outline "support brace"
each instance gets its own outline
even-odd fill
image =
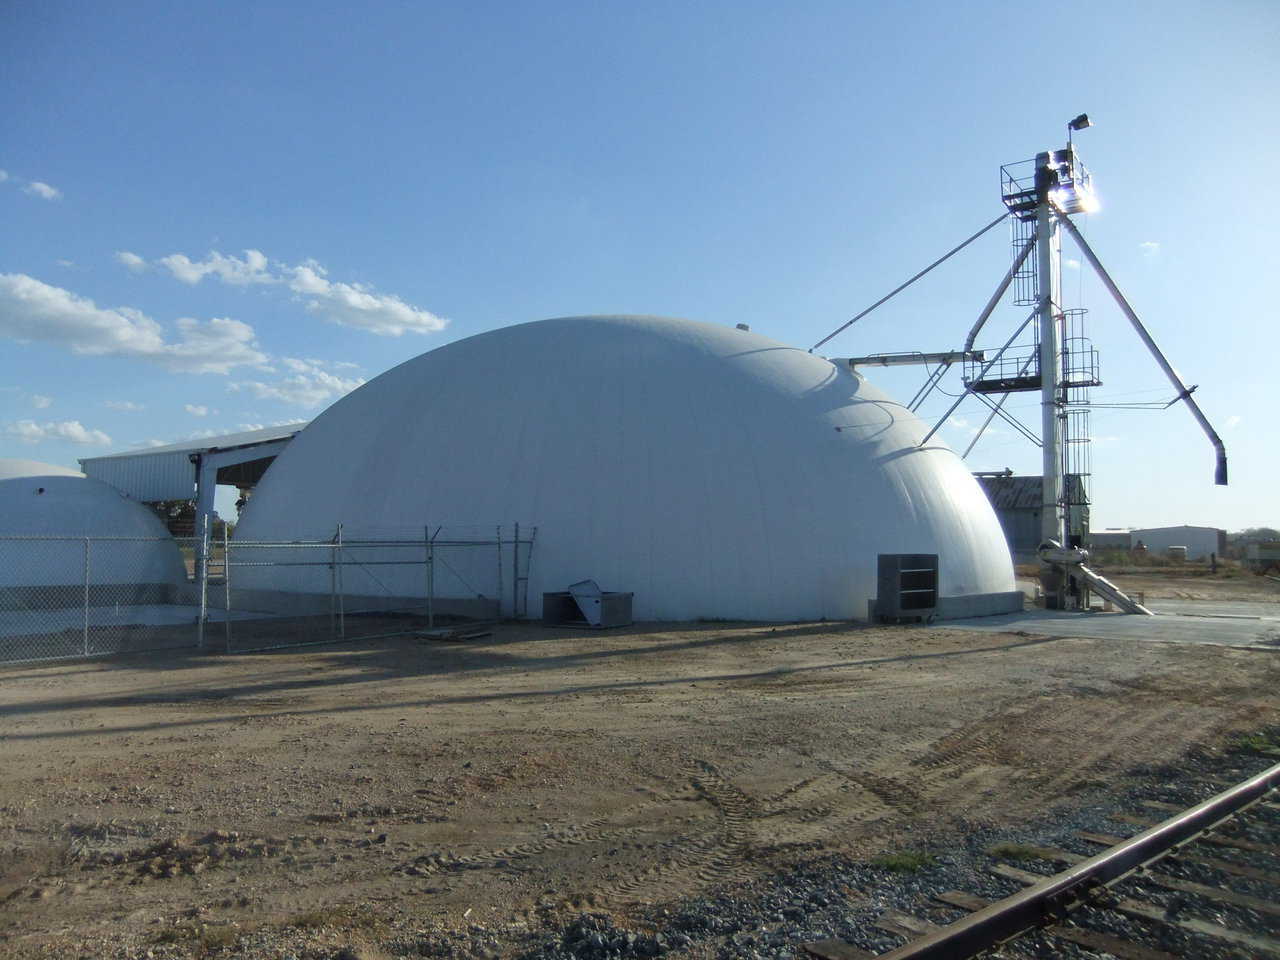
[[[1224,444],[1190,394],[1197,388],[1187,386],[1164,356],[1128,302],[1078,230],[1068,217],[1061,217],[1060,222],[1070,234],[1083,254],[1117,303],[1178,393],[1178,399],[1185,401],[1193,416],[1208,437],[1216,452],[1215,484],[1228,485],[1227,459]]]

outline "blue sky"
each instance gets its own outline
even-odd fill
[[[145,444],[311,417],[363,379],[453,339],[538,317],[599,312],[657,313],[737,324],[806,348],[1000,212],[998,166],[1062,144],[1066,119],[1086,110],[1098,125],[1077,137],[1104,203],[1081,227],[1227,441],[1233,484],[1213,487],[1211,450],[1186,411],[1094,413],[1094,525],[1279,525],[1275,300],[1274,159],[1280,152],[1280,7],[1271,2],[1034,5],[913,3],[375,4],[83,4],[48,2],[0,7],[0,454],[60,462]],[[830,355],[956,348],[1008,264],[1009,234],[1002,227],[827,346]],[[1091,276],[1067,266],[1066,291],[1087,308],[1104,370],[1097,401],[1167,399],[1169,387]],[[1007,431],[986,436],[968,460],[973,468],[1038,472],[1039,451]],[[943,436],[962,450],[981,409],[970,399]],[[915,368],[872,377],[904,401],[924,376]],[[1022,314],[1004,305],[981,346],[997,346]],[[1010,400],[1019,417],[1038,423],[1036,396]]]

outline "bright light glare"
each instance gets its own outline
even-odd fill
[[[1079,187],[1069,181],[1050,190],[1049,199],[1056,208],[1066,214],[1085,213],[1091,213],[1097,211],[1100,206],[1095,193],[1087,186]]]

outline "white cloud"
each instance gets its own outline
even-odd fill
[[[102,405],[114,410],[126,412],[135,412],[145,410],[145,405],[131,401],[105,400]]]
[[[192,261],[184,254],[173,254],[159,259],[157,263],[170,271],[174,277],[185,283],[192,285],[197,284],[207,275],[214,275],[226,283],[239,286],[254,284],[269,284],[281,282],[269,270],[267,257],[258,250],[248,249],[243,260],[230,256],[225,256],[215,251],[202,261]]]
[[[1241,423],[1243,419],[1243,417],[1239,415],[1230,415],[1225,422],[1225,426],[1228,430],[1233,429]]]
[[[366,381],[362,378],[348,378],[339,376],[323,369],[315,363],[295,358],[283,358],[282,362],[294,374],[271,383],[252,381],[232,383],[227,386],[234,391],[248,391],[260,399],[271,399],[301,406],[313,407],[342,396],[357,388]]]
[[[31,195],[38,196],[43,199],[53,201],[62,199],[62,194],[60,190],[46,183],[39,181],[32,181],[23,188],[25,192]]]
[[[0,274],[0,335],[22,341],[38,340],[63,346],[78,354],[128,357],[155,362],[173,371],[227,374],[233,367],[262,364],[268,358],[257,347],[252,326],[230,318],[215,318],[202,322],[187,317],[176,320],[177,340],[168,340],[160,324],[132,307],[98,308],[92,301],[22,274]]]
[[[205,405],[188,404],[184,404],[184,410],[191,415],[198,417],[204,417],[210,415],[210,413],[216,414],[219,412],[215,409],[212,409]]]
[[[0,182],[4,182],[9,179],[9,175],[7,171],[0,169]]]
[[[1081,266],[1081,262],[1077,259],[1073,258],[1066,258],[1064,264],[1068,269],[1075,270],[1079,270]]]
[[[306,424],[306,421],[289,420],[278,420],[267,422],[256,422],[238,424],[237,429],[244,432],[260,430],[270,427],[291,426],[296,426],[300,428]]]
[[[45,409],[52,405],[54,399],[46,395],[34,394],[30,398],[33,406],[38,409]]]
[[[31,420],[22,420],[6,424],[3,435],[31,444],[39,443],[46,440],[65,440],[73,443],[89,445],[109,445],[112,439],[105,433],[99,430],[87,428],[77,420],[48,422],[41,424]]]
[[[75,262],[68,259],[57,259],[56,264],[61,267],[68,268],[73,268],[76,266]]]
[[[1144,241],[1139,244],[1140,249],[1144,257],[1150,259],[1159,255],[1161,248],[1161,244],[1156,241]]]
[[[307,303],[307,310],[333,323],[363,329],[382,336],[399,336],[406,332],[426,333],[444,329],[447,321],[425,310],[412,306],[393,294],[377,294],[364,286],[341,283],[329,283],[318,291],[313,283],[297,284],[296,280],[289,284],[295,291],[312,297]]]
[[[213,251],[203,260],[195,261],[178,252],[155,261],[182,282],[193,285],[210,275],[230,285],[283,285],[304,301],[308,311],[330,322],[366,330],[382,336],[399,336],[407,332],[420,333],[439,331],[447,325],[447,321],[424,309],[411,305],[396,295],[380,293],[367,285],[332,281],[328,277],[328,271],[316,261],[308,260],[293,266],[269,260],[260,250],[247,249],[243,259]]]
[[[137,273],[144,272],[149,266],[144,258],[136,254],[129,251],[117,251],[115,254],[115,259],[131,271]]]

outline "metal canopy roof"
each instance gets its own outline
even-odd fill
[[[224,464],[274,457],[287,442],[307,425],[307,420],[285,425],[190,440],[178,443],[144,448],[80,460],[81,467],[86,475],[110,484],[132,499],[148,502],[164,500],[190,499],[196,496],[197,467],[194,461],[212,454],[224,454],[219,458]],[[244,451],[242,456],[226,455],[229,451]]]
[[[142,457],[179,452],[188,453],[201,453],[263,443],[293,437],[310,421],[300,421],[293,423],[254,430],[200,438],[164,445],[147,447],[80,460],[82,465],[99,461],[133,457]]]

